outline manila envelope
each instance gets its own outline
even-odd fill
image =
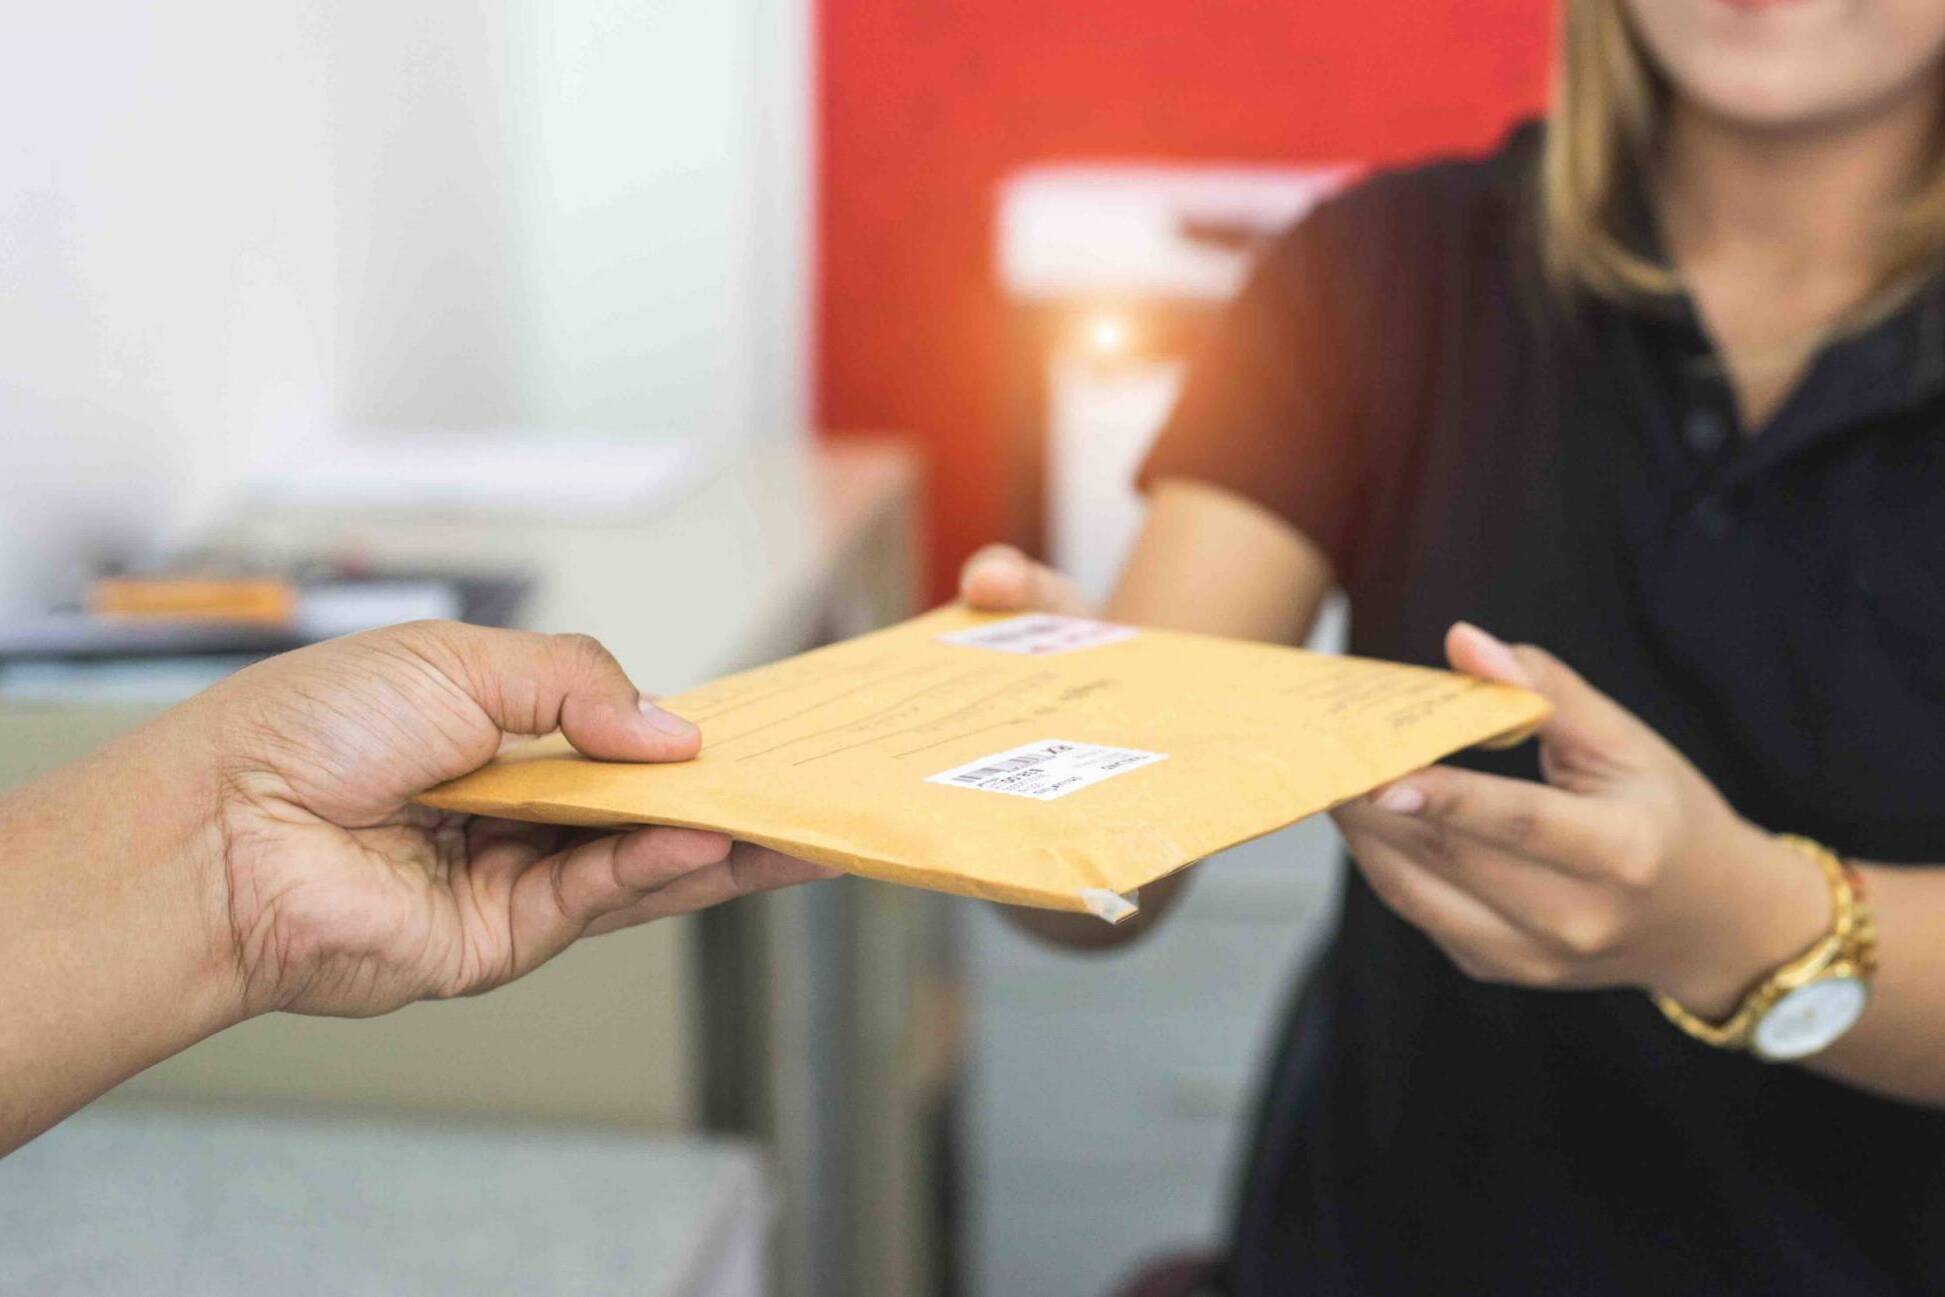
[[[664,823],[716,830],[862,876],[1017,905],[1092,912],[1115,922],[1134,912],[1138,888],[1198,860],[1358,796],[1465,747],[1529,733],[1548,712],[1537,694],[1442,671],[1256,643],[1040,614],[1004,617],[947,607],[875,633],[745,672],[661,701],[703,728],[703,753],[686,764],[626,764],[583,759],[558,736],[528,744],[420,799],[433,808],[584,827]]]

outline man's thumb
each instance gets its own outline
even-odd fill
[[[679,761],[694,757],[701,746],[697,726],[657,706],[653,699],[639,692],[616,660],[598,641],[584,635],[558,635],[436,624],[425,629],[440,636],[460,665],[459,678],[472,699],[504,734],[541,735],[558,728],[578,751],[594,758],[625,761]]]

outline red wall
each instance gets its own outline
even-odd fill
[[[991,271],[991,220],[996,181],[1022,163],[1086,158],[1275,161],[1398,160],[1489,144],[1510,120],[1542,102],[1551,8],[1548,0],[821,0],[819,416],[823,428],[907,431],[921,440],[930,455],[933,590],[943,596],[962,557],[1001,530],[1004,518],[999,457],[1003,304]]]

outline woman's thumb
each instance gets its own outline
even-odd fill
[[[1544,741],[1569,744],[1576,749],[1616,757],[1632,749],[1646,728],[1633,716],[1549,652],[1531,645],[1510,646],[1476,626],[1460,621],[1449,630],[1445,644],[1448,658],[1455,670],[1483,679],[1529,689],[1545,698],[1553,707],[1550,716],[1539,725],[1538,734]]]
[[[975,553],[962,568],[960,591],[962,600],[971,608],[988,611],[1047,611],[1080,616],[1089,614],[1084,599],[1068,578],[1034,561],[1013,546],[994,543]]]

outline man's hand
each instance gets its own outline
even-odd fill
[[[829,871],[707,832],[660,826],[619,833],[577,831],[437,812],[411,804],[414,796],[487,763],[510,738],[560,731],[585,755],[616,761],[681,761],[700,750],[699,731],[641,696],[612,657],[592,639],[426,623],[363,634],[285,655],[241,672],[190,705],[208,755],[216,858],[206,872],[221,933],[235,967],[243,1016],[273,1010],[348,1016],[378,1015],[419,999],[477,993],[524,975],[581,937],[709,906],[741,894],[827,876]]]
[[[415,1000],[481,992],[529,972],[578,938],[706,906],[744,893],[825,876],[829,871],[703,832],[669,827],[614,833],[565,830],[427,811],[411,799],[490,760],[509,739],[561,730],[582,753],[607,760],[678,761],[697,754],[698,731],[643,699],[606,651],[591,640],[426,622],[338,640],[261,662],[92,755],[0,799],[0,1083],[0,1156],[133,1074],[251,1015],[274,1010],[353,1016],[381,1014]]]
[[[1739,817],[1694,767],[1646,726],[1550,655],[1532,646],[1508,647],[1478,629],[1460,624],[1447,638],[1453,667],[1473,675],[1535,689],[1555,706],[1539,733],[1545,784],[1444,767],[1425,769],[1333,813],[1363,874],[1381,899],[1440,946],[1469,975],[1486,980],[1555,988],[1630,986],[1664,991],[1704,1016],[1724,1016],[1762,972],[1807,948],[1825,929],[1829,916],[1828,890],[1816,865]]]

